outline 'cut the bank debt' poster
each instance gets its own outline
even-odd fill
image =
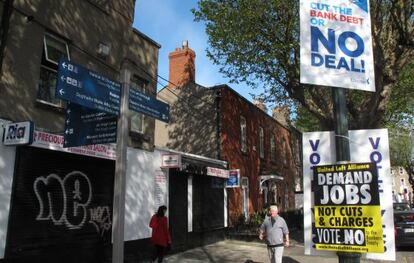
[[[375,88],[370,15],[369,11],[369,0],[300,0],[300,63],[301,67],[300,82],[310,84],[356,89],[374,92]]]
[[[383,253],[384,251],[381,212],[378,188],[378,183],[377,168],[375,163],[349,163],[345,164],[314,166],[313,171],[312,187],[314,195],[314,214],[313,241],[316,245],[316,249],[347,252],[374,253]]]
[[[335,256],[337,251],[360,252],[363,258],[395,261],[395,249],[392,195],[392,180],[390,172],[388,133],[386,129],[375,129],[371,130],[349,130],[350,159],[350,163],[336,163],[335,138],[334,132],[315,132],[303,133],[303,167],[304,201],[304,223],[305,255],[328,255]]]

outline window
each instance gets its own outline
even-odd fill
[[[134,132],[143,133],[144,133],[144,115],[140,113],[133,111],[131,111],[131,126],[130,130]],[[145,79],[139,77],[135,75],[133,75],[130,82],[130,88],[132,88],[140,91],[146,93],[148,87],[149,81]]]
[[[65,58],[70,59],[68,46],[66,42],[56,37],[49,34],[45,34],[43,42],[43,51],[41,64],[40,69],[40,73],[38,85],[38,89],[37,100],[43,103],[48,104],[55,105],[53,106],[63,107],[64,105],[63,101],[55,97],[55,93],[57,81],[57,75],[58,65],[60,58],[64,57]]]
[[[272,136],[270,139],[270,144],[271,160],[272,162],[276,162],[276,146],[274,137]]]
[[[240,116],[240,121],[241,139],[241,150],[242,152],[246,152],[247,150],[247,131],[246,120],[244,116]]]
[[[288,159],[287,150],[287,144],[285,139],[283,139],[282,144],[282,155],[283,163],[286,168],[287,165],[287,157]]]
[[[402,175],[404,174],[404,170],[403,167],[399,167],[399,174]]]
[[[259,152],[260,158],[264,158],[264,132],[263,127],[259,127]]]

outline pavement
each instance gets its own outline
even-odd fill
[[[223,241],[189,250],[176,254],[167,256],[164,262],[171,263],[231,263],[268,263],[269,261],[266,246],[262,243],[253,241],[252,242],[228,239]],[[304,255],[304,246],[302,240],[295,240],[291,238],[291,246],[284,249],[283,263],[337,263],[339,261],[337,256],[330,257],[314,256]],[[402,263],[414,263],[414,249],[412,248],[407,251],[398,252],[396,261],[378,261],[361,259],[360,263],[371,263],[378,262],[389,263],[393,262]]]

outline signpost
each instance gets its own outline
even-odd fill
[[[114,115],[90,109],[74,103],[69,102],[67,106],[64,136],[64,142],[63,147],[71,147],[95,144],[103,144],[116,142],[117,126],[117,117]]]
[[[129,109],[146,115],[157,119],[164,122],[169,122],[169,105],[156,99],[156,98],[149,96],[136,89],[131,88],[130,90],[129,105]]]
[[[64,59],[59,60],[58,73],[58,77],[56,89],[56,96],[61,99],[69,101],[89,108],[116,115],[119,115],[120,101],[120,83],[109,79],[100,74]]]

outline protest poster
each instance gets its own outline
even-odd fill
[[[315,224],[312,230],[317,250],[325,250],[349,252],[372,253],[383,253],[384,251],[381,211],[378,188],[378,181],[377,168],[375,163],[348,163],[345,164],[313,166],[313,174],[312,187],[314,194],[314,220]]]
[[[316,0],[312,1],[304,0],[300,0],[300,82],[310,84],[363,90],[368,91],[375,92],[375,84],[372,45],[370,13],[368,0],[348,1],[350,0]]]
[[[384,253],[370,252],[362,254],[362,258],[377,260],[381,260],[396,261],[394,227],[392,197],[392,179],[390,169],[390,163],[388,133],[387,129],[373,129],[371,130],[349,130],[349,136],[348,136],[351,158],[350,162],[355,163],[361,163],[366,162],[375,164],[377,168],[378,182],[378,189],[380,201],[384,249]],[[326,132],[311,132],[303,133],[303,187],[304,191],[303,196],[304,204],[304,249],[305,255],[332,256],[336,256],[336,251],[318,250],[314,241],[314,232],[312,231],[315,227],[315,202],[314,193],[312,188],[313,170],[316,166],[336,164],[335,137],[334,132],[324,131]]]

